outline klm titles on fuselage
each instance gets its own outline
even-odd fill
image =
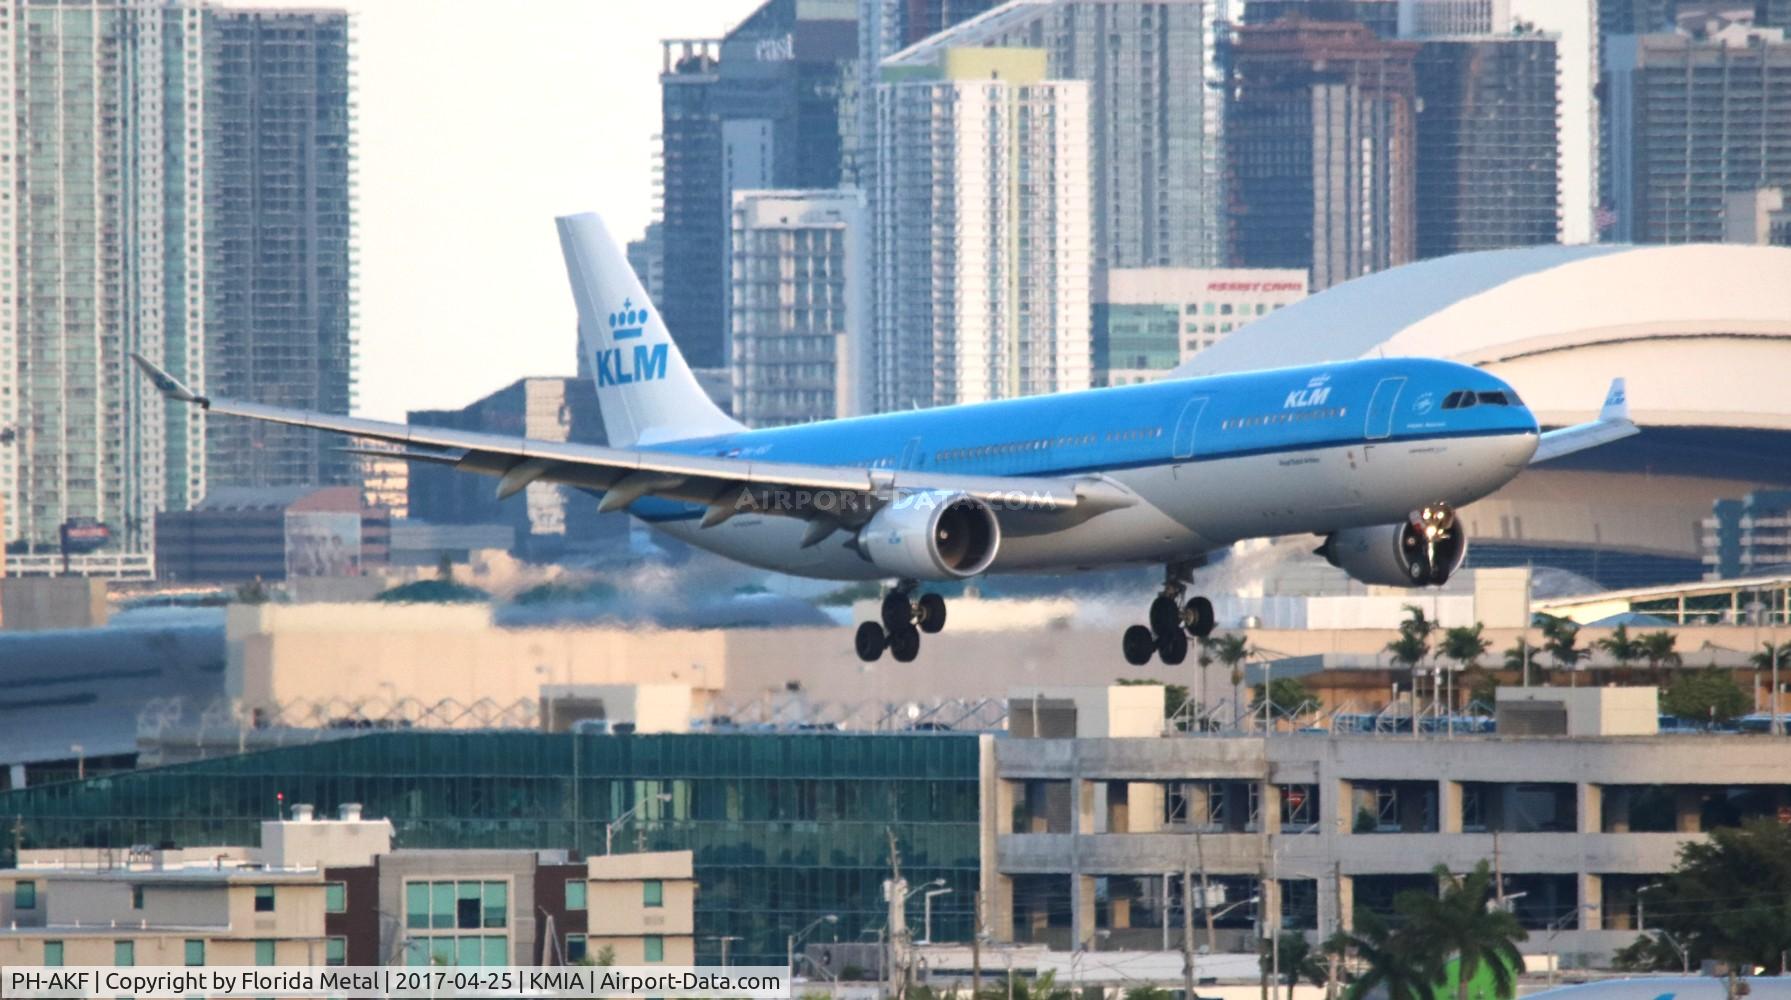
[[[1305,387],[1289,392],[1284,403],[1284,409],[1308,408],[1322,405],[1329,398],[1331,375],[1327,373],[1322,373],[1309,379]]]
[[[601,348],[595,352],[594,363],[599,387],[622,385],[663,379],[667,374],[668,348],[666,343],[633,345],[632,354],[626,357],[621,347]],[[608,320],[614,342],[641,338],[650,314],[646,308],[634,309],[629,301],[625,300],[623,310],[609,314]]]

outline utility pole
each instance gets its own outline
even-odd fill
[[[1195,839],[1200,881],[1201,902],[1205,920],[1208,955],[1217,954],[1215,920],[1213,910],[1210,904],[1211,898],[1206,868],[1204,864],[1203,835],[1196,831]],[[1186,905],[1186,896],[1183,901]]]
[[[1182,925],[1182,947],[1184,963],[1183,975],[1184,983],[1184,1000],[1195,1000],[1195,959],[1192,916],[1192,875],[1184,863],[1182,875],[1183,918]]]
[[[1333,877],[1335,925],[1333,934],[1340,934],[1344,931],[1346,922],[1343,907],[1343,896],[1341,884],[1341,867],[1340,862],[1333,861]],[[1337,950],[1332,950],[1328,955],[1326,989],[1326,1000],[1337,1000],[1338,995],[1340,955]]]
[[[1495,881],[1494,888],[1496,901],[1500,908],[1504,908],[1505,902],[1499,834],[1496,829],[1492,834],[1493,840],[1493,864]]]
[[[982,893],[978,890],[973,892],[973,918],[972,955],[973,973],[972,996],[973,1000],[979,996],[982,988],[980,945],[984,920],[982,908]]]

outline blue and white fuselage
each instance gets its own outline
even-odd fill
[[[1031,571],[1189,558],[1242,539],[1390,523],[1429,503],[1465,504],[1494,492],[1524,469],[1538,445],[1538,423],[1510,386],[1485,371],[1441,360],[1402,357],[1187,379],[897,413],[659,443],[654,449],[686,454],[1006,477],[1104,476],[1136,495],[1142,502],[1067,525],[1063,516],[1002,512],[1002,541],[991,571]],[[883,575],[844,540],[801,549],[802,524],[773,513],[744,513],[714,527],[698,528],[704,507],[650,497],[629,506],[633,515],[691,544],[767,569],[825,578],[866,579]],[[1474,392],[1476,406],[1443,408],[1452,394]]]

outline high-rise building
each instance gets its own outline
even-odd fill
[[[1648,243],[1713,242],[1723,239],[1724,198],[1731,193],[1791,184],[1791,146],[1783,138],[1791,133],[1791,47],[1781,29],[1752,29],[1734,24],[1704,38],[1673,33],[1609,38],[1604,90],[1609,122],[1610,203],[1616,215],[1614,235],[1618,241]]]
[[[204,323],[207,389],[219,396],[346,414],[353,403],[352,119],[350,114],[348,16],[344,10],[206,10],[204,52]],[[345,484],[357,480],[358,468],[336,441],[310,430],[242,420],[209,422],[206,433],[207,481],[212,488]]]
[[[512,526],[521,555],[546,559],[562,554],[570,538],[581,534],[577,521],[597,518],[594,503],[578,504],[576,494],[560,484],[529,482],[517,496],[496,497],[490,480],[431,463],[413,463],[408,480],[408,515],[413,520],[442,525],[501,524]],[[458,410],[411,411],[407,422],[420,426],[442,427],[549,441],[581,440],[574,431],[598,422],[594,385],[587,379],[556,377],[524,378]]]
[[[1231,101],[1227,138],[1232,174],[1233,263],[1239,266],[1307,268],[1313,291],[1414,259],[1415,195],[1414,60],[1418,43],[1382,40],[1361,24],[1295,21],[1240,27],[1233,43]]]
[[[857,0],[857,53],[842,94],[840,121],[843,135],[842,180],[864,189],[869,189],[875,122],[874,110],[868,96],[879,79],[881,61],[911,45],[994,7],[998,0]]]
[[[694,368],[723,369],[728,365],[727,275],[732,191],[750,189],[812,189],[837,187],[842,177],[844,131],[841,126],[842,86],[851,78],[858,45],[857,0],[767,0],[718,42],[667,42],[662,76],[665,281],[662,309],[667,326]]]
[[[1509,35],[1425,40],[1415,60],[1417,94],[1416,235],[1418,257],[1557,242],[1560,223],[1556,42],[1551,36]]]
[[[1782,572],[1791,564],[1791,490],[1757,490],[1740,499],[1718,499],[1713,505],[1711,515],[1703,520],[1701,535],[1702,560],[1706,579],[1726,579]]]
[[[1596,239],[1599,203],[1599,99],[1597,91],[1600,41],[1594,8],[1586,2],[1563,3],[1558,0],[1512,0],[1513,21],[1529,29],[1555,35],[1559,86],[1560,157],[1559,162],[1561,221],[1559,241],[1568,244],[1584,244]]]
[[[313,434],[226,423],[208,431],[203,412],[168,405],[129,367],[128,354],[141,353],[198,388],[267,402],[346,411],[351,393],[350,116],[346,17],[337,11],[238,11],[182,0],[163,4],[11,0],[0,6],[0,80],[18,105],[0,137],[17,155],[0,158],[0,263],[9,279],[0,295],[0,502],[13,573],[60,572],[59,527],[94,521],[110,527],[110,542],[67,560],[72,573],[148,576],[156,512],[189,508],[215,483],[320,483],[351,479],[350,465]]]
[[[733,415],[750,427],[773,427],[865,413],[869,374],[868,258],[864,198],[857,190],[735,191],[733,212],[730,315]]]
[[[1146,268],[1142,269],[1110,269],[1095,283],[1093,313],[1094,382],[1102,386],[1130,384],[1159,378],[1249,322],[1306,296],[1307,272],[1293,269],[1214,269]]]
[[[648,224],[641,238],[629,241],[626,246],[626,255],[628,262],[639,278],[645,291],[657,303],[662,302],[662,288],[664,281],[664,226],[662,222],[656,221]]]
[[[1511,21],[1510,0],[1399,0],[1399,37],[1423,37],[1498,34],[1509,30]]]
[[[1791,205],[1786,197],[1791,188],[1779,187],[1731,193],[1725,198],[1723,242],[1760,245],[1791,246]]]
[[[1400,0],[1246,0],[1244,10],[1244,24],[1265,24],[1284,18],[1302,18],[1319,21],[1354,21],[1369,27],[1379,38],[1395,38],[1399,32]]]
[[[931,65],[946,50],[973,47],[1026,47],[1046,51],[1048,78],[1088,82],[1092,184],[1093,266],[1096,274],[1108,268],[1216,266],[1223,262],[1226,228],[1223,129],[1224,58],[1234,0],[1015,0],[941,33],[884,64],[888,67]]]
[[[693,367],[717,368],[723,361],[723,304],[727,209],[723,194],[721,119],[715,102],[718,76],[717,42],[713,40],[665,41],[661,78],[663,183],[664,187],[663,250],[664,281],[657,301],[668,330]]]
[[[874,338],[877,359],[876,408],[887,411],[1082,388],[1090,385],[1090,229],[1089,84],[1047,78],[1047,53],[1038,49],[974,48],[939,51],[933,65],[884,66],[888,79],[875,88],[878,122],[876,186],[871,198],[876,275]]]
[[[1791,30],[1791,0],[1757,0],[1754,17],[1756,26],[1779,28]]]

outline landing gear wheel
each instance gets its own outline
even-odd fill
[[[1122,648],[1125,659],[1133,666],[1143,666],[1149,663],[1156,650],[1156,641],[1150,629],[1142,625],[1133,625],[1126,630],[1122,639]]]
[[[920,633],[911,623],[889,633],[888,643],[891,654],[896,661],[904,663],[911,662],[917,657],[920,646]]]
[[[881,609],[881,618],[883,626],[892,636],[901,629],[909,627],[913,624],[913,605],[906,593],[899,591],[893,591],[884,597]]]
[[[1162,634],[1156,641],[1156,652],[1165,665],[1173,666],[1181,664],[1185,659],[1189,650],[1189,639],[1180,629]]]
[[[1184,618],[1186,633],[1195,638],[1205,638],[1212,633],[1216,621],[1213,606],[1210,600],[1203,596],[1196,596],[1188,601],[1184,608]]]
[[[874,662],[880,658],[888,644],[883,628],[875,622],[862,622],[855,635],[855,650],[860,659],[865,662]]]
[[[1151,604],[1149,614],[1150,630],[1157,636],[1179,631],[1181,624],[1179,611],[1175,599],[1167,595],[1159,595]]]
[[[928,593],[921,596],[918,601],[918,626],[921,631],[928,634],[936,634],[944,628],[946,620],[946,603],[943,597],[934,593]]]

